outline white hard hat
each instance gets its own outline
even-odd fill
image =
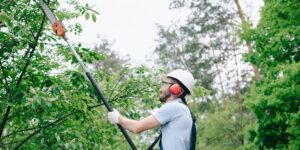
[[[186,71],[181,69],[178,69],[174,70],[167,74],[168,77],[171,77],[176,79],[182,83],[189,91],[191,93],[193,90],[195,84],[195,80],[192,74],[188,71]]]

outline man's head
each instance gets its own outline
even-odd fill
[[[178,97],[183,97],[186,95],[191,94],[195,84],[195,81],[193,76],[190,72],[182,70],[183,69],[176,69],[167,74],[166,76],[162,77],[162,84],[160,90],[160,101],[165,102],[170,99],[175,99]]]

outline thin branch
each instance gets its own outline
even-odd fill
[[[243,106],[243,101],[241,97],[241,90],[239,76],[240,76],[239,73],[239,68],[237,59],[235,56],[234,62],[235,60],[236,70],[236,74],[237,78],[236,83],[236,97],[238,101],[239,105],[240,113],[240,120],[241,130],[243,134],[244,132],[244,121]],[[245,145],[244,134],[241,135],[242,146],[244,146]]]
[[[27,10],[27,8],[23,14],[24,18],[24,21],[27,25],[28,23]],[[30,51],[30,46],[25,53],[23,57],[23,58],[27,58],[28,55]],[[31,0],[29,0],[27,3],[27,7],[29,7]],[[30,30],[32,37],[35,37],[32,30],[31,32]],[[29,35],[28,38],[30,38]]]
[[[16,150],[21,147],[24,143],[32,137],[39,132],[40,132],[41,129],[40,129],[38,130],[37,130],[30,135],[18,144],[14,149],[15,150]]]
[[[12,139],[11,137],[11,142],[9,143],[18,143],[18,141],[16,141],[17,135],[16,133],[15,135],[13,135]],[[14,144],[10,144],[9,150],[10,149],[12,149]],[[22,127],[20,126],[16,128],[18,128],[18,130]]]
[[[20,86],[18,85],[20,84],[25,73],[27,69],[27,68],[29,65],[31,61],[31,59],[36,49],[38,41],[42,31],[44,24],[44,23],[46,19],[45,15],[44,14],[40,28],[37,35],[35,37],[35,42],[33,46],[32,47],[32,51],[30,53],[28,60],[25,65],[19,78],[17,82],[16,86]]]
[[[240,5],[239,0],[234,0],[237,7],[237,11],[241,20],[242,24],[246,24],[248,22],[245,19],[243,11]],[[259,81],[261,77],[260,78],[260,73],[256,65],[255,64],[251,64],[253,69],[253,71],[255,75],[256,81]],[[251,41],[248,39],[245,40],[246,44],[246,45],[248,49],[248,53],[253,53],[253,47],[251,45]]]
[[[20,148],[24,143],[29,140],[42,129],[44,129],[53,125],[55,125],[59,122],[60,122],[65,119],[79,112],[80,112],[82,111],[79,110],[75,111],[66,115],[63,117],[58,119],[53,122],[43,126],[32,128],[25,129],[16,131],[12,133],[9,134],[1,139],[2,140],[12,135],[15,135],[16,133],[28,131],[35,130],[37,130],[31,134],[19,143],[15,148],[16,149]],[[91,106],[87,106],[89,107],[86,109],[90,110],[92,109],[100,106],[104,104],[102,103],[100,104],[95,105]],[[115,101],[117,96],[114,96],[113,100],[111,101]],[[120,81],[123,77],[123,76],[118,80]]]
[[[0,148],[3,148],[1,149],[6,150],[8,148],[6,148],[4,143],[1,141],[0,142]]]
[[[63,117],[59,119],[58,119],[55,121],[45,126],[37,128],[39,129],[37,130],[28,136],[23,140],[14,148],[15,150],[19,148],[30,139],[36,134],[40,131],[41,131],[41,129],[49,127],[56,124],[57,123],[63,120],[76,113],[77,112],[74,112],[70,113]]]
[[[19,143],[14,149],[18,149],[19,148],[30,139],[42,129],[49,127],[53,125],[55,125],[60,122],[75,114],[79,112],[82,112],[78,110],[73,112],[72,112],[68,114],[63,117],[58,119],[55,121],[44,126],[43,126],[36,128],[26,129],[18,131],[19,132],[23,132],[25,131],[39,129],[37,130],[31,134]],[[88,110],[98,107],[104,104],[96,104],[98,105],[90,106],[89,105]]]
[[[116,83],[112,89],[112,92],[110,92],[109,99],[111,98],[116,89],[117,85],[118,85],[119,85],[120,81],[124,78],[125,74],[123,73],[122,74],[118,81],[117,80],[117,84]],[[122,71],[123,72],[125,70],[125,69]]]
[[[218,63],[215,63],[216,71],[220,84],[221,88],[221,97],[224,103],[226,103],[226,97],[224,88],[223,81],[221,77],[221,72],[219,68]],[[216,58],[215,53],[213,49],[212,53],[213,51],[213,56],[215,60]]]
[[[53,122],[46,125],[35,128],[32,128],[20,130],[10,134],[4,137],[0,140],[1,141],[6,138],[14,134],[21,132],[33,130],[37,130],[28,136],[17,145],[14,149],[18,149],[19,148],[38,133],[41,129],[44,129],[51,126],[55,125],[60,122],[77,113],[82,112],[79,110],[76,111],[72,112],[68,114],[63,117],[58,119]],[[86,109],[90,110],[92,109],[100,106],[104,104],[102,102],[101,104],[97,104],[92,106],[88,106],[88,108]],[[114,101],[118,99],[115,96],[113,100],[110,101]]]
[[[16,131],[9,134],[1,138],[0,141],[1,141],[10,136],[21,132],[29,131],[33,130],[46,128],[53,125],[58,122],[59,122],[64,119],[65,119],[70,116],[80,112],[82,111],[78,110],[76,111],[74,111],[56,120],[55,121],[45,125],[37,127],[29,128]],[[88,106],[87,109],[90,110],[92,109],[100,106],[104,104],[102,102],[101,104],[97,104],[92,106]]]
[[[20,76],[19,77],[19,78],[16,84],[16,89],[19,86],[22,80],[23,76],[25,73],[31,61],[32,55],[33,57],[34,52],[36,49],[39,38],[42,32],[42,28],[43,29],[46,18],[45,14],[44,14],[39,30],[37,34],[34,39],[35,39],[35,42],[33,46],[32,47],[32,51],[30,53],[29,60],[28,58],[27,62],[24,67]],[[6,109],[2,122],[0,126],[0,138],[2,137],[3,131],[9,115],[10,111],[12,107],[10,105],[6,107]]]
[[[0,137],[1,139],[2,135],[6,122],[10,111],[12,107],[9,105],[6,110],[1,124],[0,127]]]
[[[7,79],[7,75],[6,74],[3,66],[1,60],[0,61],[0,65],[4,78],[4,83],[3,83],[6,90],[8,94],[10,93],[10,89]]]

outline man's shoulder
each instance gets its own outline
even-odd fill
[[[171,102],[165,103],[160,109],[171,111],[178,111],[180,109],[185,109],[186,107],[184,104],[180,103],[177,101],[173,101]]]
[[[161,108],[165,108],[166,106],[166,108],[170,107],[174,107],[179,106],[180,102],[179,104],[178,102],[174,100],[175,101],[168,102],[164,104],[163,104]]]

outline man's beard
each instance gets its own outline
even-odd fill
[[[159,97],[159,99],[162,103],[166,102],[166,100],[172,95],[169,93],[165,93],[165,94]]]

